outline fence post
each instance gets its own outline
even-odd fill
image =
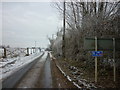
[[[4,58],[8,57],[6,55],[6,48],[4,46],[4,54],[3,58]]]
[[[41,48],[39,48],[40,53],[41,52]]]
[[[32,48],[33,54],[34,52],[34,48]]]
[[[31,55],[32,53],[32,47],[31,49]]]
[[[29,56],[29,48],[27,48],[27,54],[25,55]]]

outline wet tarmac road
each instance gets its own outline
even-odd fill
[[[48,53],[44,66],[42,72],[40,76],[40,80],[39,78],[40,81],[38,82],[36,87],[41,88],[52,88],[53,87],[52,84],[52,77],[51,72],[50,61],[50,57],[49,53]]]
[[[39,80],[39,78],[42,72],[41,72],[44,66],[46,59],[48,53],[46,51],[45,54],[41,57],[43,58],[39,59],[39,61],[25,74],[27,75],[23,75],[25,76],[18,82],[20,83],[16,83],[18,84],[14,87],[16,88],[37,88],[36,85],[36,84]]]
[[[41,59],[34,65],[22,79],[16,86],[15,88],[75,88],[75,86],[66,79],[61,73],[56,66],[56,65],[53,61],[53,59],[51,62],[50,56],[48,52],[45,52],[45,53]]]

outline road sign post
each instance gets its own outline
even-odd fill
[[[97,57],[95,57],[95,82],[97,82]],[[97,37],[95,37],[95,51],[97,51]]]
[[[98,56],[100,56],[100,52],[96,51],[98,50],[111,51],[113,51],[113,58],[114,62],[113,69],[114,81],[116,81],[116,66],[115,53],[116,51],[120,51],[120,38],[100,38],[94,37],[96,38],[85,38],[84,42],[84,46],[85,50],[91,51],[94,50],[96,50],[93,52],[98,53]],[[97,82],[97,55],[95,57],[95,82]]]
[[[98,75],[97,70],[97,60],[98,58],[96,57],[100,57],[103,56],[103,51],[97,51],[97,37],[95,40],[95,51],[92,51],[92,56],[95,57],[95,82],[97,82],[97,73]]]
[[[114,83],[116,80],[116,67],[115,54],[115,47],[116,49],[115,44],[115,38],[113,38],[113,58],[114,62],[113,71],[114,79]]]

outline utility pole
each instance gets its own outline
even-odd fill
[[[65,0],[64,0],[63,7],[64,8],[63,13],[63,35],[62,48],[62,54],[64,60],[65,58],[65,10],[66,12],[65,8],[66,10],[65,5]]]

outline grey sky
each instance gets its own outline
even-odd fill
[[[51,5],[52,2],[35,2],[37,3],[31,2],[3,2],[2,5],[2,44],[5,45],[9,45],[15,47],[21,47],[34,46],[36,40],[37,42],[37,46],[44,47],[46,47],[49,43],[48,39],[47,38],[47,34],[49,37],[53,34],[57,32],[59,26],[60,27],[62,25],[61,21],[57,12]]]

